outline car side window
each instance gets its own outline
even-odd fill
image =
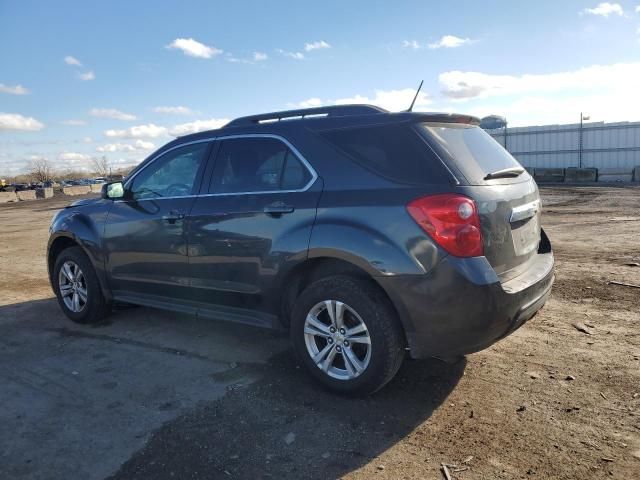
[[[197,174],[204,160],[208,144],[203,142],[177,148],[166,153],[154,161],[135,176],[128,189],[132,199],[137,200],[162,198],[191,195],[194,190]]]
[[[216,160],[216,164],[209,189],[209,193],[235,193],[268,192],[282,190],[294,190],[303,188],[311,179],[311,174],[296,155],[282,142],[274,138],[240,138],[223,140]]]

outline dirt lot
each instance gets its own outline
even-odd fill
[[[44,258],[48,221],[67,199],[0,205],[0,478],[303,478],[443,478],[441,463],[448,464],[453,479],[549,478],[553,479],[640,478],[640,289],[606,283],[611,280],[640,284],[640,247],[640,188],[541,188],[545,210],[542,223],[553,243],[557,260],[557,279],[550,302],[534,320],[494,347],[451,366],[437,361],[407,361],[396,379],[377,395],[366,399],[347,399],[320,391],[295,363],[285,338],[272,333],[141,308],[116,311],[107,324],[92,328],[74,325],[63,318],[48,286]],[[583,323],[591,334],[578,331],[572,324]]]

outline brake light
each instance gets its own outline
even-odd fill
[[[418,224],[436,243],[450,254],[460,257],[474,257],[483,255],[483,242],[478,211],[475,202],[470,198],[456,194],[437,194],[416,199],[407,205],[407,211]]]

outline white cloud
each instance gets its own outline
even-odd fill
[[[54,165],[56,170],[60,171],[62,170],[89,171],[91,164],[92,156],[87,154],[76,152],[70,152],[68,151],[58,154]]]
[[[252,56],[249,59],[245,58],[240,58],[236,57],[230,53],[226,53],[225,59],[229,62],[234,63],[251,64],[255,64],[258,62],[266,61],[268,58],[267,54],[260,52],[253,52]]]
[[[124,151],[131,152],[135,151],[134,145],[118,143],[114,143],[112,144],[107,144],[96,147],[96,151],[103,153],[120,152]]]
[[[313,97],[290,106],[297,108],[312,108],[319,107],[323,105],[323,103],[321,99],[316,97]]]
[[[64,62],[69,65],[78,66],[82,66],[82,63],[76,58],[72,56],[67,56],[64,58]]]
[[[246,59],[234,57],[233,55],[228,53],[225,58],[229,62],[234,63],[251,64],[255,63],[253,61]]]
[[[151,150],[155,148],[155,145],[151,142],[146,141],[138,139],[133,144],[117,143],[105,144],[97,147],[96,151],[103,153],[122,152],[134,152],[140,150]]]
[[[586,8],[579,13],[584,14],[589,14],[598,16],[602,16],[606,18],[612,15],[624,16],[624,12],[622,6],[617,3],[602,2],[593,8]]]
[[[326,42],[322,40],[321,41],[317,41],[309,43],[305,43],[304,49],[307,53],[313,50],[323,49],[327,49],[331,48],[331,45]]]
[[[497,114],[507,117],[510,127],[536,125],[562,124],[579,122],[580,111],[590,116],[591,121],[603,121],[607,122],[626,121],[640,121],[640,100],[612,90],[607,92],[589,95],[585,94],[559,97],[538,95],[515,97],[507,100],[487,99],[476,101],[474,106],[465,106],[463,113],[474,115],[480,117],[492,114]],[[460,108],[454,106],[442,110],[460,112]]]
[[[32,117],[28,117],[18,114],[6,113],[0,112],[0,131],[6,130],[29,131],[37,131],[44,128],[44,124]]]
[[[79,73],[78,76],[81,80],[86,81],[94,80],[95,79],[95,75],[93,71],[88,71],[84,73]]]
[[[194,112],[187,107],[181,106],[158,106],[153,109],[154,112],[159,113],[167,114],[184,115],[192,115]]]
[[[91,159],[91,156],[89,155],[76,152],[62,152],[58,157],[59,160],[66,161],[72,161],[70,162],[79,161],[86,161]]]
[[[332,103],[339,105],[344,104],[371,104],[392,111],[399,111],[406,110],[410,105],[416,93],[416,88],[406,88],[397,90],[375,90],[375,95],[372,97],[357,95],[353,97],[334,100]],[[421,92],[415,102],[414,109],[418,110],[421,107],[425,107],[432,103],[427,93]]]
[[[5,93],[15,95],[25,95],[29,93],[28,89],[19,84],[14,86],[11,86],[0,83],[0,93]]]
[[[155,125],[156,124],[145,124],[131,127],[127,129],[118,130],[112,129],[104,131],[105,136],[112,138],[155,138],[167,135],[167,128]]]
[[[325,49],[333,48],[325,40],[322,40],[309,43],[305,43],[304,48],[305,52],[310,52],[314,50]],[[302,60],[306,57],[302,52],[296,51],[288,51],[280,49],[275,50],[282,55],[291,58],[295,60]]]
[[[506,75],[495,75],[476,72],[450,71],[439,74],[439,81],[443,89],[443,93],[446,97],[457,99],[484,98],[494,96],[523,95],[529,95],[536,92],[549,92],[566,91],[570,93],[577,91],[600,89],[612,90],[617,89],[626,91],[630,97],[637,97],[635,86],[640,75],[640,63],[631,63],[627,64],[596,65],[572,71],[544,74],[526,74],[518,76]]]
[[[444,92],[452,101],[450,105],[439,106],[439,110],[458,111],[479,116],[497,114],[506,116],[511,126],[540,124],[577,123],[580,112],[587,112],[593,121],[607,121],[640,120],[640,98],[637,94],[637,80],[640,76],[640,62],[634,63],[591,66],[572,71],[541,74],[511,75],[494,75],[475,72],[447,72],[439,76]],[[459,103],[464,100],[464,107]]]
[[[142,140],[137,140],[133,143],[136,149],[145,150],[151,150],[156,148],[155,144],[151,142]]]
[[[364,96],[359,94],[352,97],[324,101],[317,97],[313,97],[293,105],[292,106],[299,108],[308,108],[319,107],[323,105],[369,104],[381,107],[391,111],[399,111],[406,110],[410,105],[416,93],[416,89],[412,88],[394,90],[375,90],[373,97]],[[414,108],[418,111],[420,107],[426,107],[432,103],[430,97],[425,93],[421,92],[416,100]]]
[[[405,40],[402,42],[402,46],[405,48],[409,48],[416,49],[416,50],[421,48],[421,45],[415,40]]]
[[[114,109],[92,108],[89,113],[93,116],[97,117],[114,119],[118,120],[127,121],[131,121],[136,120],[136,116],[132,114],[127,113]]]
[[[207,120],[200,120],[192,122],[176,125],[172,127],[168,131],[170,135],[178,137],[202,131],[218,129],[228,123],[230,119],[211,119]]]
[[[640,5],[639,5],[635,7],[635,11],[636,13],[640,13]]]
[[[264,61],[268,59],[268,55],[266,53],[258,52],[254,52],[253,55],[253,60],[257,62],[260,61]]]
[[[468,44],[472,42],[472,40],[468,38],[462,38],[452,35],[445,35],[437,41],[428,45],[429,49],[450,48],[456,48]]]
[[[69,126],[81,126],[86,125],[86,122],[83,120],[74,119],[70,119],[68,120],[64,120],[60,122],[61,124]]]
[[[211,46],[208,46],[195,40],[192,38],[177,38],[170,44],[165,47],[168,49],[177,49],[182,51],[185,55],[198,58],[208,59],[220,54],[224,51]]]
[[[291,52],[280,49],[277,49],[277,52],[284,56],[297,60],[302,60],[305,58],[303,53],[299,52]]]

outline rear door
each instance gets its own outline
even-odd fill
[[[481,128],[465,124],[426,123],[417,129],[425,136],[432,147],[462,181],[459,190],[476,201],[481,219],[485,256],[503,282],[524,272],[536,255],[541,237],[540,217],[541,205],[537,185],[533,179],[505,149]]]
[[[296,149],[284,139],[267,135],[221,137],[210,182],[195,202],[190,215],[188,232],[190,272],[193,298],[198,302],[235,309],[245,309],[269,311],[271,305],[265,299],[273,289],[275,279],[282,269],[305,259],[321,187],[314,170]]]
[[[141,170],[125,185],[125,198],[121,201],[115,201],[110,211],[105,225],[104,240],[106,255],[106,266],[109,273],[111,288],[117,296],[150,296],[181,299],[187,298],[189,279],[185,220],[193,204],[195,192],[199,187],[210,144],[206,141],[170,149]]]

